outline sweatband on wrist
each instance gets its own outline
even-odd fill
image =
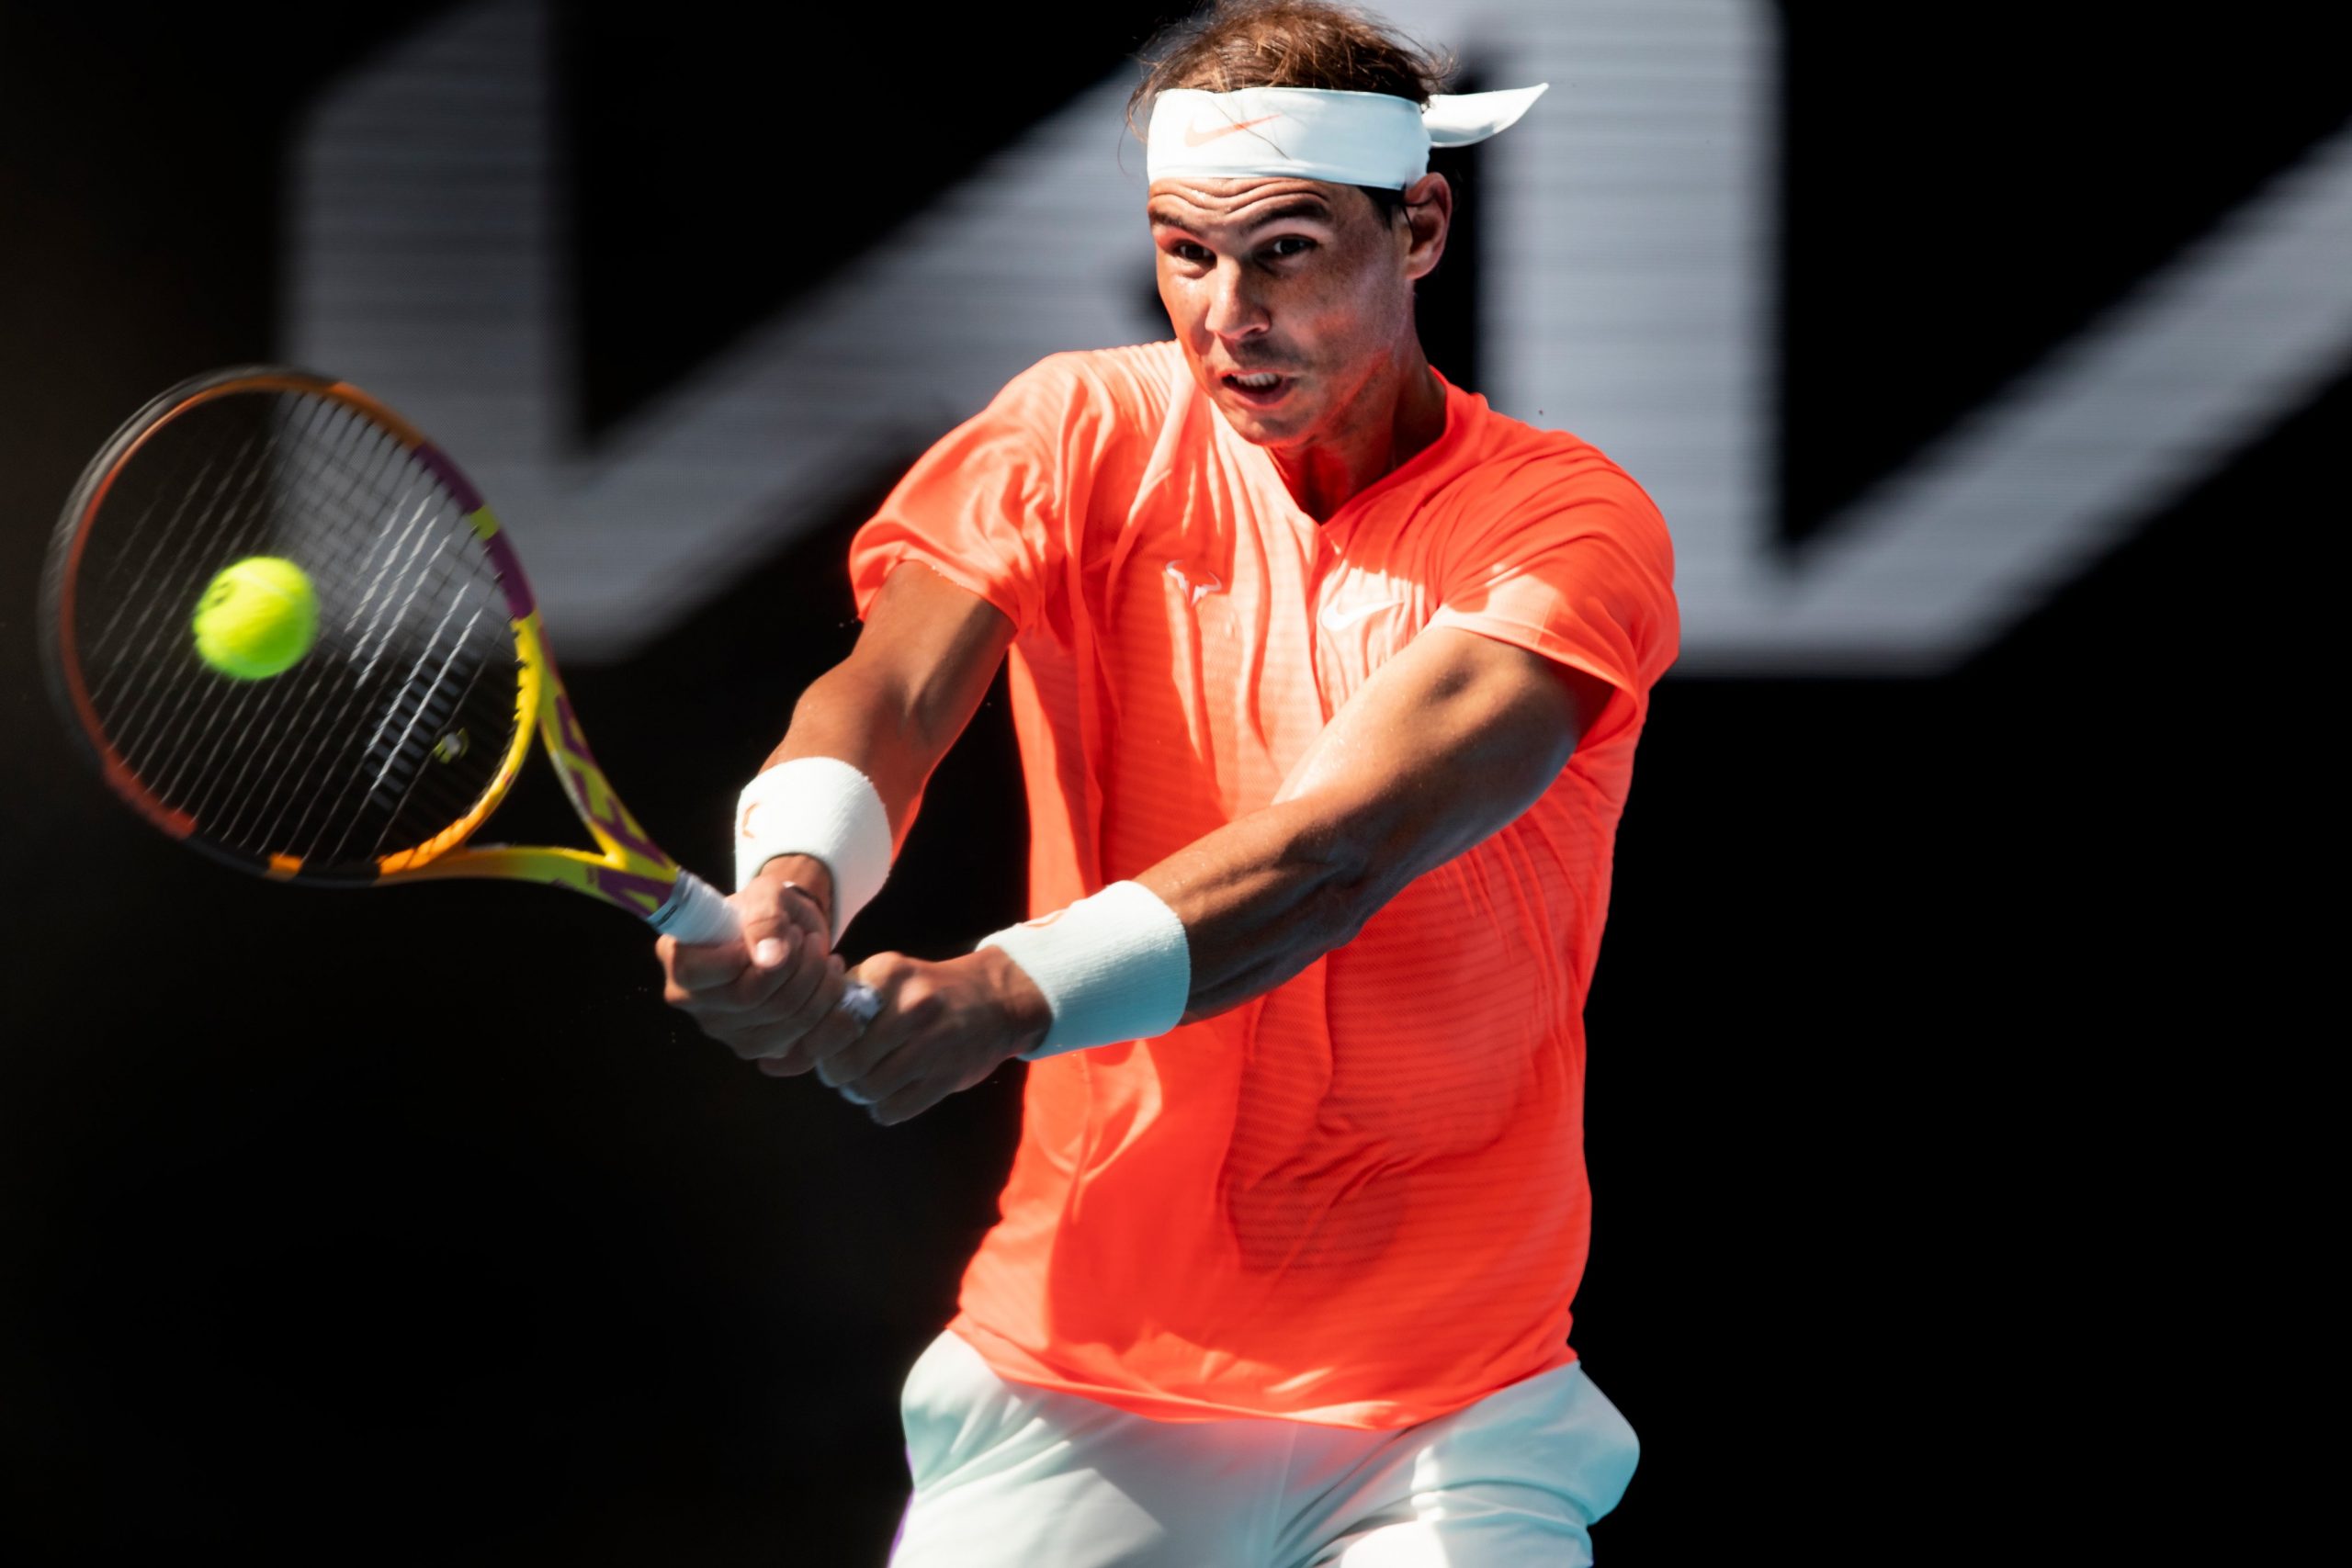
[[[1022,1055],[1024,1060],[1037,1061],[1067,1051],[1158,1036],[1180,1022],[1189,996],[1191,977],[1188,941],[1182,922],[1166,903],[1139,884],[1125,880],[1053,913],[990,934],[977,945],[1003,951],[1040,989],[1052,1010],[1053,1021],[1043,1043]]]
[[[831,936],[837,941],[843,929],[883,886],[890,867],[893,841],[887,811],[873,784],[854,766],[832,757],[802,757],[763,771],[741,792],[736,820],[736,889],[748,886],[768,861],[781,854],[803,854],[822,861],[831,879]]]

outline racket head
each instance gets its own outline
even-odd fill
[[[390,411],[347,385],[298,369],[257,365],[209,373],[174,386],[129,420],[84,471],[52,537],[41,594],[41,642],[53,701],[114,793],[161,829],[221,862],[268,876],[356,885],[431,863],[461,842],[505,795],[528,748],[546,673],[528,582],[481,498],[452,461]],[[198,654],[193,617],[221,570],[255,556],[294,561],[316,594],[316,637],[289,669],[259,680],[226,673]]]

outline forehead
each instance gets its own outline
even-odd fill
[[[1245,229],[1280,219],[1300,218],[1337,224],[1345,222],[1357,208],[1369,206],[1363,193],[1347,186],[1295,176],[1222,178],[1169,177],[1151,182],[1146,212],[1152,224],[1171,224],[1196,231]]]

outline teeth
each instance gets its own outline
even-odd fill
[[[1237,385],[1252,389],[1268,389],[1276,385],[1280,378],[1279,374],[1268,372],[1236,376],[1231,378]]]

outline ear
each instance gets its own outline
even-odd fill
[[[1407,278],[1417,281],[1434,270],[1442,255],[1450,228],[1453,200],[1450,184],[1442,175],[1429,173],[1403,191],[1405,223],[1403,262]]]

